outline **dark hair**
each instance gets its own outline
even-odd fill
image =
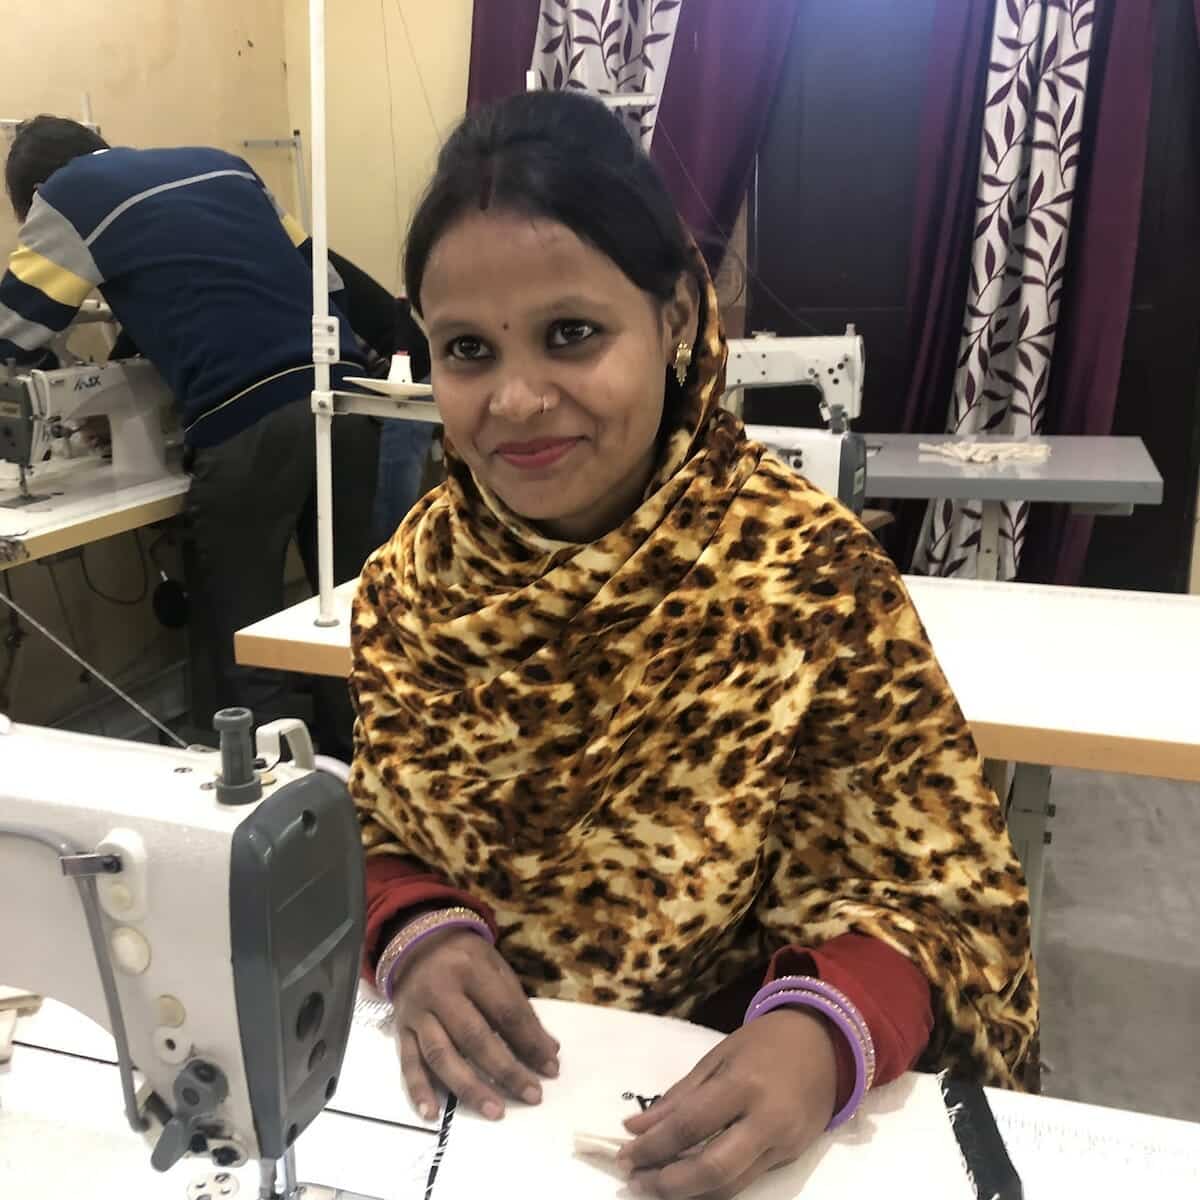
[[[538,91],[515,95],[464,117],[439,154],[436,172],[415,214],[408,235],[404,267],[407,294],[416,312],[421,313],[420,289],[432,247],[450,225],[468,210],[497,209],[557,221],[609,257],[636,286],[664,301],[671,297],[681,273],[691,268],[689,241],[670,195],[654,167],[620,119],[597,100],[574,92]]]
[[[5,167],[5,178],[8,194],[18,218],[23,221],[27,216],[37,188],[59,169],[75,158],[108,148],[108,143],[89,127],[73,120],[44,114],[22,122],[17,128]]]

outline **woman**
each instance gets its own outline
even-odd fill
[[[432,1116],[437,1079],[486,1116],[500,1117],[506,1097],[537,1104],[541,1077],[558,1071],[557,1046],[537,1021],[525,993],[686,1016],[731,1034],[691,1075],[629,1126],[635,1137],[620,1159],[642,1191],[666,1197],[731,1196],[850,1114],[866,1088],[920,1064],[951,1067],[992,1083],[1015,1085],[1037,1029],[1025,886],[974,745],[895,569],[853,517],[746,438],[740,423],[719,407],[726,351],[710,280],[650,163],[601,104],[572,94],[531,93],[468,117],[450,139],[410,231],[406,289],[427,330],[448,449],[448,482],[425,497],[365,569],[355,612],[353,684],[359,715],[352,783],[369,860],[368,966],[396,1002],[404,1078],[415,1103]]]

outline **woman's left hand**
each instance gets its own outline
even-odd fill
[[[730,1200],[767,1170],[792,1161],[820,1135],[832,1117],[836,1100],[837,1073],[833,1039],[839,1036],[822,1018],[800,1007],[769,1012],[729,1036],[649,1109],[625,1122],[635,1139],[620,1151],[617,1164],[629,1174],[634,1191],[670,1200]]]

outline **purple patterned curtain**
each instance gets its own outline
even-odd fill
[[[931,433],[945,428],[945,398],[955,374],[971,245],[989,49],[995,0],[938,0],[934,15],[922,109],[913,223],[910,242],[906,306],[908,339],[912,354],[901,429],[912,432]],[[896,504],[898,523],[896,534],[897,556],[904,565],[911,562],[923,524],[926,506],[917,500]]]
[[[1050,433],[1104,435],[1112,434],[1137,253],[1150,114],[1153,44],[1153,6],[1116,4],[1103,30],[1103,62],[1096,64],[1099,88],[1086,139],[1088,147],[1076,203],[1080,215],[1063,304],[1050,397]],[[1076,585],[1082,574],[1094,518],[1073,515],[1063,506],[1034,507],[1020,576],[1030,581]]]
[[[752,4],[711,0],[540,0],[478,0],[474,8],[468,105],[473,107],[523,89],[526,69],[539,69],[547,86],[584,86],[597,91],[658,91],[660,96],[652,127],[651,153],[681,212],[715,270],[745,194],[795,24],[796,0],[757,0]]]
[[[1035,435],[1043,430],[1060,303],[1064,284],[1093,32],[1095,0],[1000,0],[995,9],[979,165],[970,275],[947,430],[952,433]],[[929,504],[913,567],[920,573],[974,576],[980,536],[980,505],[942,501]],[[999,578],[1010,579],[1017,575],[1029,505],[1006,504],[1001,527]]]
[[[477,0],[473,9],[467,108],[472,109],[524,90],[526,72],[531,64],[539,19],[539,0]]]
[[[543,86],[584,88],[599,93],[646,92],[660,96],[657,107],[630,113],[630,124],[649,150],[685,220],[715,271],[719,264],[748,184],[795,23],[795,0],[756,0],[752,5],[711,0],[543,0],[534,63]]]
[[[538,36],[532,63],[542,88],[572,88],[607,96],[637,93],[659,97],[665,84],[680,13],[681,0],[542,0]],[[651,104],[621,110],[635,136],[640,137],[645,150],[650,148],[658,111],[658,100]]]
[[[984,93],[982,85],[991,31],[993,0],[940,0],[935,14],[923,108],[906,305],[909,322],[909,339],[915,354],[905,406],[903,429],[927,433],[943,427],[945,404],[938,395],[953,375],[946,347],[957,344],[963,310],[957,266],[966,259],[971,243]]]
[[[651,153],[688,227],[692,230],[711,267],[716,271],[746,193],[796,23],[796,0],[754,0],[753,4],[723,0],[683,0],[671,62],[658,113],[658,124]]]

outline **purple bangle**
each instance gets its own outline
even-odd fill
[[[470,909],[459,907],[426,913],[402,928],[385,950],[376,968],[376,987],[391,1004],[393,997],[393,982],[399,966],[408,959],[413,948],[430,936],[456,928],[467,928],[494,945],[494,938],[486,922]]]
[[[799,1006],[813,1009],[831,1021],[844,1036],[850,1047],[855,1062],[855,1084],[846,1105],[832,1117],[826,1128],[826,1132],[832,1132],[850,1120],[855,1114],[867,1091],[868,1067],[864,1046],[855,1024],[835,1003],[813,993],[792,991],[778,992],[761,1002],[752,1005],[753,1012],[747,1020],[754,1020],[778,1008]]]
[[[814,977],[806,976],[784,976],[766,985],[754,996],[744,1020],[752,1019],[758,1006],[773,996],[783,992],[803,991],[823,997],[838,1007],[855,1025],[861,1040],[873,1047],[873,1040],[868,1026],[860,1011],[846,995],[838,989]]]

